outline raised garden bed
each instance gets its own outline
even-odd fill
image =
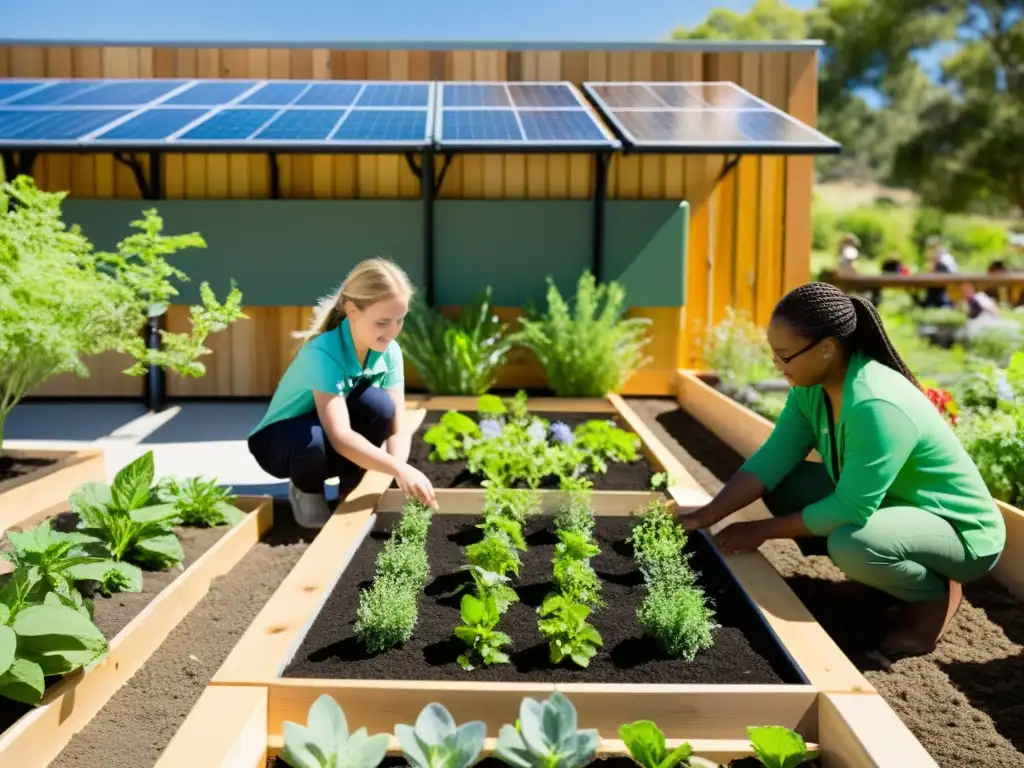
[[[0,763],[23,766],[46,766],[158,648],[170,632],[206,594],[212,581],[231,570],[270,527],[274,519],[270,497],[244,496],[234,498],[234,506],[246,515],[238,524],[210,527],[175,526],[174,530],[185,556],[180,566],[165,570],[144,570],[140,592],[113,592],[108,598],[98,593],[93,596],[93,622],[108,643],[108,651],[93,663],[61,677],[47,678],[42,700],[34,706],[0,697]],[[58,505],[51,523],[55,530],[73,529],[77,516]],[[17,527],[28,529],[43,521],[34,518]]]
[[[793,721],[792,729],[804,738],[809,749],[818,749],[821,768],[877,768],[881,766],[935,768],[935,764],[883,700],[876,694],[838,694],[821,692],[802,695],[800,703],[779,715]],[[270,694],[264,686],[208,686],[154,767],[171,768],[192,765],[228,765],[238,768],[284,768],[288,764],[279,756],[284,744],[280,724],[270,726]],[[735,760],[734,768],[755,764],[743,711],[717,708],[714,695],[692,693],[663,711],[651,713],[651,719],[664,731],[669,749],[688,741],[696,755],[722,764]],[[607,711],[581,707],[581,697],[570,692],[565,693],[579,713],[579,728],[597,728],[599,739],[594,761],[608,768],[633,766],[627,746],[619,737],[619,725],[613,703]],[[458,704],[462,698],[456,690],[436,699],[448,709],[458,724],[482,719],[487,727],[480,765],[503,765],[493,757],[501,724],[512,723],[518,712],[519,701],[512,701],[500,712],[483,712]],[[344,709],[350,733],[363,726],[371,733],[392,733],[397,723],[414,724],[418,711],[398,699],[388,715],[368,717],[358,704]],[[384,765],[406,765],[398,738],[389,739]],[[294,722],[306,724],[307,712],[298,710]],[[541,699],[548,695],[525,692],[520,696]],[[704,707],[713,707],[715,711],[705,714]]]
[[[0,455],[0,532],[38,516],[57,505],[65,503],[74,490],[86,482],[103,481],[106,477],[103,451],[46,451],[4,450]]]
[[[749,458],[764,442],[770,434],[774,423],[714,388],[712,375],[703,373],[679,370],[677,381],[677,401],[699,422],[743,458]],[[1024,510],[997,499],[996,503],[1003,515],[1007,536],[1004,552],[992,575],[1017,597],[1024,600]],[[821,461],[815,450],[807,457],[811,460]]]

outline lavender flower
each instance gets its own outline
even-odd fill
[[[1001,373],[998,378],[995,385],[996,394],[999,399],[1006,401],[1012,404],[1015,398],[1015,393],[1006,376],[1005,373]]]
[[[546,431],[543,424],[540,421],[534,420],[527,429],[527,433],[533,440],[540,441],[544,441],[546,436]]]
[[[573,444],[574,440],[574,436],[572,430],[565,424],[561,422],[556,422],[550,426],[551,437],[557,442],[569,445]]]
[[[496,419],[482,419],[478,425],[484,438],[489,439],[495,439],[501,435],[503,428],[502,423]]]

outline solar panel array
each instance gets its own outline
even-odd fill
[[[534,149],[545,147],[592,149],[619,147],[619,141],[598,121],[575,89],[566,83],[470,82],[439,83],[438,103],[435,134],[440,148],[488,150],[496,147]]]
[[[139,81],[77,80],[0,82],[0,144],[29,148],[57,145],[139,147],[172,146],[191,148],[284,147],[338,145],[422,148],[430,145],[434,85],[428,82],[323,81],[161,80]]]
[[[731,82],[711,83],[705,82],[658,83],[587,82],[583,88],[633,149],[643,151],[677,151],[726,153],[747,152],[765,153],[774,152],[789,154],[834,152],[840,150],[840,145],[817,131]]]
[[[28,80],[0,79],[0,149],[126,149],[231,150],[308,149],[320,151],[410,151],[434,146],[443,151],[591,151],[625,146],[635,151],[826,153],[839,150],[839,144],[732,83],[583,83],[594,109],[571,83],[246,80]]]

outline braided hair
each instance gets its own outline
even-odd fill
[[[773,316],[783,320],[808,341],[815,342],[831,337],[837,338],[847,354],[858,351],[900,373],[920,390],[921,385],[894,347],[885,330],[880,316],[872,303],[858,296],[850,296],[831,284],[820,282],[813,282],[797,287],[784,296],[775,307]]]

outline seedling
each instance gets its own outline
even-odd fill
[[[511,638],[505,633],[495,629],[502,615],[496,598],[492,593],[478,597],[473,595],[463,595],[460,606],[460,612],[463,624],[455,628],[455,636],[464,642],[469,646],[468,650],[458,657],[458,662],[463,669],[472,670],[480,663],[486,666],[509,662],[509,657],[501,648],[511,643]]]
[[[486,734],[486,727],[483,721],[472,721],[456,726],[454,719],[445,707],[438,703],[430,703],[420,712],[414,726],[400,724],[395,726],[395,734],[412,768],[468,768],[477,761],[482,750]]]
[[[318,697],[310,707],[306,726],[290,721],[284,721],[282,728],[284,743],[280,758],[294,768],[376,768],[385,757],[389,742],[389,734],[369,736],[366,728],[362,727],[350,734],[343,710],[333,698],[325,694]]]
[[[551,663],[558,664],[568,657],[580,667],[587,667],[603,642],[598,630],[585,621],[592,610],[585,604],[571,601],[563,595],[555,593],[548,596],[538,610],[542,618],[537,626],[540,632],[549,642]]]
[[[766,768],[795,768],[818,757],[820,751],[808,749],[804,740],[797,732],[781,726],[748,727],[748,735],[756,756]]]
[[[520,706],[520,718],[517,726],[502,725],[495,751],[496,757],[513,768],[580,768],[590,762],[596,753],[600,738],[595,729],[578,730],[576,710],[570,701],[559,691],[543,702],[525,697]]]
[[[632,758],[641,768],[674,768],[678,765],[687,766],[691,765],[692,746],[687,741],[672,750],[667,749],[665,735],[652,720],[641,720],[621,726],[619,730],[620,737],[629,751]]]
[[[174,505],[184,525],[207,526],[236,525],[245,519],[245,514],[233,504],[234,498],[228,489],[220,487],[214,479],[208,479],[198,476],[181,479],[172,475],[162,478],[155,489],[155,493],[160,502]]]

